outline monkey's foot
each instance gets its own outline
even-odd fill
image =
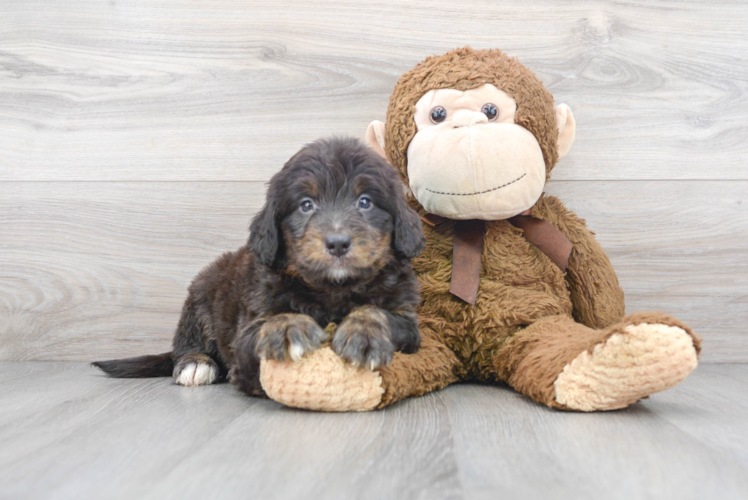
[[[641,323],[626,326],[621,333],[616,333],[589,351],[584,351],[564,367],[554,384],[557,402],[569,409],[582,411],[613,410],[623,408],[651,394],[670,388],[681,382],[697,365],[697,351],[694,338],[682,328],[660,323]]]
[[[378,372],[355,367],[341,359],[330,347],[325,346],[309,354],[295,362],[282,362],[268,359],[261,362],[260,379],[263,389],[269,398],[288,406],[312,410],[337,412],[352,411],[366,411],[374,409],[381,402],[384,391],[381,377]]]

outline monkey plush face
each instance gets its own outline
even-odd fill
[[[568,106],[562,104],[554,109],[552,96],[532,72],[516,60],[497,50],[475,50],[463,47],[443,55],[429,58],[401,77],[391,97],[386,124],[374,121],[369,127],[367,138],[368,144],[396,166],[406,178],[414,196],[427,212],[453,219],[505,219],[520,214],[535,204],[556,161],[568,151],[574,138],[575,123]]]
[[[418,130],[408,146],[407,176],[414,196],[428,212],[454,219],[504,219],[515,215],[531,207],[538,199],[545,184],[546,169],[542,152],[537,141],[529,131],[515,123],[516,101],[490,83],[477,88],[465,91],[450,89],[429,90],[416,104],[414,118]]]

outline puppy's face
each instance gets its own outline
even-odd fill
[[[317,140],[297,153],[271,181],[266,205],[252,223],[249,248],[263,264],[285,268],[286,272],[297,275],[310,284],[337,283],[366,280],[374,276],[392,259],[398,257],[412,257],[420,253],[424,243],[419,217],[406,204],[402,186],[394,169],[360,142],[350,139]]]
[[[306,281],[313,282],[329,281],[340,282],[349,279],[361,280],[376,274],[392,257],[391,237],[394,226],[393,217],[383,208],[376,180],[365,176],[357,176],[350,182],[336,182],[344,179],[330,179],[334,182],[318,184],[309,179],[293,190],[299,193],[295,197],[298,207],[282,220],[281,227],[287,249],[288,271],[302,276]]]

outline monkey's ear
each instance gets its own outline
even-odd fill
[[[280,233],[276,223],[277,215],[277,207],[275,202],[271,201],[272,196],[268,195],[268,200],[260,212],[255,216],[250,225],[250,234],[248,242],[247,249],[255,255],[257,262],[263,265],[271,266],[275,262],[279,247]]]
[[[385,151],[385,123],[374,119],[369,125],[367,129],[365,138],[368,145],[383,158],[387,159]]]
[[[396,250],[408,258],[413,258],[419,255],[422,251],[425,245],[425,239],[420,218],[417,213],[408,206],[402,193],[398,198],[396,206],[396,216],[394,232],[394,239],[393,243]]]
[[[576,127],[575,120],[569,106],[565,104],[559,104],[555,109],[555,116],[559,133],[557,142],[558,148],[558,157],[560,159],[566,155],[570,149],[574,140]]]

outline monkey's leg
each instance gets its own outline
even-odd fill
[[[452,351],[439,341],[431,331],[421,328],[421,346],[418,352],[408,355],[396,352],[391,364],[374,371],[354,367],[340,358],[327,346],[307,355],[300,362],[290,363],[262,360],[260,376],[263,389],[270,398],[289,406],[322,411],[366,411],[381,408],[410,396],[416,396],[440,389],[456,381],[459,362]]]
[[[641,313],[626,317],[621,322],[602,330],[595,330],[575,322],[568,316],[555,316],[542,319],[518,332],[504,344],[493,358],[493,364],[500,377],[516,390],[538,402],[554,408],[583,411],[611,410],[625,407],[647,396],[679,384],[696,366],[701,342],[688,327],[670,316],[659,313]]]

